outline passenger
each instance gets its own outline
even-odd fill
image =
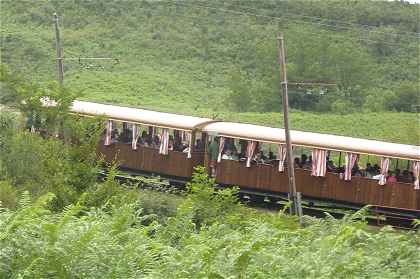
[[[395,176],[398,182],[399,180],[400,182],[401,177],[401,173],[400,169],[395,169]]]
[[[160,148],[160,139],[159,135],[156,134],[153,138],[152,141],[152,147],[155,148]]]
[[[294,167],[297,168],[301,168],[301,165],[300,160],[297,156],[294,160]]]
[[[180,152],[181,152],[187,147],[182,143],[181,136],[180,138],[179,136],[174,138],[174,148],[173,150]]]
[[[373,167],[373,173],[372,171],[373,176],[380,174],[380,168],[378,164],[375,164]]]
[[[247,142],[246,140],[241,139],[239,140],[240,150],[239,157],[240,159],[244,159],[246,158]]]
[[[199,152],[204,150],[204,147],[201,139],[197,139],[196,141],[195,150]]]
[[[213,141],[209,144],[208,149],[209,162],[209,166],[211,170],[211,176],[214,177],[216,176],[216,165],[218,157],[219,151],[219,138],[217,137],[215,137]]]
[[[362,170],[358,169],[354,171],[354,175],[353,173],[352,176],[357,177],[362,177],[363,176],[361,171]]]
[[[119,132],[117,128],[114,128],[111,133],[112,142],[118,142],[119,136]]]
[[[374,170],[370,163],[367,163],[366,166],[365,173],[364,171],[364,176],[368,178],[372,178],[374,174]]]
[[[352,170],[352,174],[354,177],[356,173],[360,173],[361,174],[359,167],[357,163],[358,162],[356,162],[353,167]]]
[[[229,149],[227,150],[226,151],[222,156],[222,159],[227,160],[233,160],[232,151]]]
[[[141,136],[139,140],[139,144],[144,146],[147,147],[151,147],[151,139],[147,132],[148,131],[143,131]]]
[[[268,159],[271,160],[269,161],[276,160],[276,156],[274,154],[271,150],[270,148],[268,155]]]
[[[260,152],[257,152],[253,160],[254,161],[257,163],[264,164],[266,160],[266,157],[264,156],[263,151],[258,151]]]
[[[125,143],[130,143],[132,138],[132,132],[129,128],[123,130],[119,137],[119,141]]]
[[[394,174],[390,171],[388,171],[388,173],[387,182],[392,183],[396,183],[397,181],[397,179],[395,175],[392,175]]]
[[[303,168],[309,170],[313,169],[312,168],[312,156],[310,155],[308,159],[304,165]]]
[[[414,173],[411,171],[409,171],[408,181],[410,181],[407,183],[413,183],[415,180]]]
[[[239,155],[237,149],[236,151],[236,147],[232,152],[232,156],[231,154],[232,158],[232,160],[239,160]]]
[[[332,160],[328,160],[326,165],[327,167],[327,171],[331,172],[335,172],[336,170],[336,168],[333,161]]]
[[[168,150],[172,150],[170,151],[174,150],[174,140],[172,135],[169,136],[168,146]]]
[[[307,163],[307,157],[304,153],[303,155],[302,153],[300,163],[300,168],[304,168],[304,167]]]

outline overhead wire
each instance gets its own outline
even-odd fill
[[[362,37],[358,37],[358,40],[365,41],[365,42],[378,43],[391,46],[400,46],[403,44],[407,44],[404,42],[399,43],[397,42],[391,43],[382,41],[374,40]],[[176,16],[181,16],[186,18],[197,19],[203,21],[207,21],[203,18],[198,16],[185,15],[181,15],[177,14]],[[344,39],[349,39],[346,36],[338,34],[325,34],[329,37],[334,37]],[[311,32],[306,30],[295,30],[293,31],[314,35],[320,37],[318,33]],[[271,20],[277,22],[283,21],[286,22],[286,19],[282,18],[270,17],[267,18]],[[245,16],[248,18],[251,16],[240,13],[239,15]],[[235,23],[245,24],[247,23],[239,22]],[[199,7],[195,7],[196,9],[201,8]],[[233,21],[233,18],[228,20]],[[311,24],[309,23],[305,22],[307,23],[305,24]],[[324,31],[328,31],[326,30],[321,30]],[[349,30],[352,31],[354,30]]]
[[[363,31],[365,31],[377,33],[381,33],[389,35],[398,36],[410,36],[417,39],[420,39],[420,33],[417,32],[403,31],[401,29],[399,33],[391,32],[376,30],[370,30],[380,28],[377,26],[369,25],[350,22],[340,21],[338,20],[320,17],[304,15],[303,14],[293,13],[287,10],[281,15],[287,17],[287,15],[306,18],[322,21],[326,21],[340,24],[349,25],[355,27],[368,29]],[[241,3],[235,7],[261,12],[261,11],[268,12],[273,12],[273,10],[268,10],[259,8],[251,7],[244,5],[242,1],[232,0],[229,2]],[[335,25],[325,23],[315,22],[312,21],[307,23],[317,24],[330,27],[339,27]],[[197,0],[193,3],[208,3],[208,1]],[[351,27],[339,26],[340,28],[353,28]],[[269,16],[267,15],[263,15],[253,14],[256,16]],[[271,16],[275,18],[281,18],[277,16]],[[405,33],[408,35],[403,35],[400,33]],[[218,8],[213,6],[212,6],[212,8]],[[228,2],[223,4],[229,4]],[[179,1],[182,2],[187,2],[185,1]],[[389,26],[384,26],[387,27]]]
[[[263,18],[270,19],[278,21],[284,20],[284,17],[288,17],[289,16],[283,16],[283,19],[282,17],[266,15],[258,14],[227,9],[209,6],[193,4],[184,2],[185,1],[175,2],[170,1],[168,2],[163,2],[165,3],[173,5],[181,5],[193,7],[201,9],[215,10],[217,11],[239,15],[250,17]],[[303,24],[312,25],[316,24],[317,25],[323,26],[330,27],[337,29],[339,26],[328,24],[316,22],[310,22],[302,20],[294,19],[289,17],[289,19],[289,20]],[[343,28],[346,29],[350,31],[358,31],[353,28],[345,27]],[[375,32],[379,33],[382,32],[389,35],[390,33],[382,31],[367,31],[370,32]],[[420,39],[420,37],[416,37],[416,39]],[[395,32],[394,35],[396,35]]]

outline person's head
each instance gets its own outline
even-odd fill
[[[302,154],[301,157],[301,162],[304,163],[306,162],[307,158],[306,154]]]
[[[398,176],[399,176],[401,172],[400,169],[395,169],[395,175]]]
[[[392,171],[389,170],[387,174],[388,176],[392,176],[393,175]]]
[[[311,162],[312,162],[312,155],[310,155],[308,161]]]
[[[300,160],[297,156],[294,160],[294,163],[298,165],[300,164]]]
[[[146,138],[147,136],[147,132],[145,131],[143,131],[141,135],[142,138]]]

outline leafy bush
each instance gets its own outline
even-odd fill
[[[17,195],[18,197],[17,190],[7,181],[0,181],[0,207],[5,207],[11,209],[15,208],[17,204]]]
[[[80,203],[66,207],[60,214],[51,212],[48,205],[55,197],[50,195],[40,197],[35,203],[30,203],[30,198],[25,194],[17,210],[0,210],[0,278],[221,278],[417,278],[420,274],[419,244],[420,234],[413,232],[397,232],[388,227],[371,231],[362,220],[365,213],[360,212],[337,221],[331,217],[322,220],[306,217],[307,226],[300,229],[295,219],[281,215],[258,213],[246,208],[241,214],[234,210],[213,222],[215,216],[209,215],[210,220],[203,220],[207,225],[197,229],[194,224],[195,217],[194,210],[203,207],[202,200],[196,198],[188,199],[179,209],[179,213],[165,224],[156,221],[142,225],[141,211],[135,203],[109,207],[107,211],[97,208],[86,208]],[[207,208],[219,202],[215,198],[207,201]],[[228,217],[240,214],[241,219]],[[199,201],[197,206],[193,201]]]

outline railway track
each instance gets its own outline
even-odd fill
[[[420,211],[378,206],[371,206],[368,210],[368,215],[365,217],[368,224],[374,226],[382,226],[389,225],[397,229],[406,230],[418,230],[414,223],[415,219],[420,219]],[[140,188],[173,193],[180,193],[185,190],[185,184],[189,181],[172,177],[166,177],[151,173],[139,172],[135,172],[128,170],[122,170],[116,177],[118,181],[138,184]],[[323,218],[330,215],[337,219],[341,219],[347,214],[351,214],[361,209],[360,206],[341,203],[330,201],[323,201],[306,197],[302,197],[302,206],[303,214],[319,218]],[[277,211],[283,209],[288,203],[287,195],[276,193],[266,193],[244,189],[240,189],[238,194],[240,201],[248,206],[273,211]],[[215,185],[215,189],[222,189],[230,186],[222,185]],[[104,170],[98,176],[102,178],[107,177]]]

